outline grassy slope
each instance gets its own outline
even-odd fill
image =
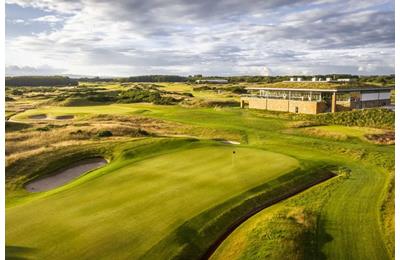
[[[79,113],[83,116],[93,113],[110,113],[121,114],[139,113],[143,115],[204,127],[205,131],[212,128],[239,132],[242,137],[242,142],[247,142],[252,146],[279,152],[293,156],[300,160],[311,160],[334,164],[349,165],[355,174],[338,189],[338,196],[331,196],[322,211],[323,219],[335,223],[335,227],[330,226],[328,221],[324,227],[326,231],[332,238],[330,242],[321,244],[321,250],[329,257],[337,256],[338,252],[345,254],[345,258],[364,255],[379,256],[384,259],[389,255],[384,247],[379,224],[380,196],[384,191],[385,187],[386,171],[377,164],[388,168],[393,167],[394,150],[392,146],[377,146],[365,143],[359,140],[349,140],[345,142],[340,142],[312,137],[300,136],[282,133],[287,121],[265,115],[259,116],[253,111],[234,109],[224,109],[220,110],[208,109],[184,109],[177,107],[167,107],[136,104],[137,105],[118,105],[95,107],[81,107],[75,110],[60,108],[52,108],[29,111],[20,116],[21,119],[28,114],[43,113]],[[368,221],[360,220],[360,216],[368,211]],[[377,163],[369,166],[368,161]],[[351,252],[342,248],[351,248]],[[365,231],[372,229],[374,233]],[[340,195],[346,193],[348,197]],[[356,237],[364,240],[354,239]]]
[[[273,207],[266,209],[246,222],[225,241],[214,255],[212,259],[251,259],[258,258],[281,259],[287,257],[289,252],[292,259],[390,259],[383,240],[378,237],[382,237],[379,222],[379,208],[382,191],[382,184],[385,180],[385,173],[381,172],[375,167],[371,166],[367,168],[356,165],[349,165],[353,170],[349,178],[337,177],[341,180],[331,180],[299,195],[287,201],[278,204]],[[365,174],[368,170],[371,174]],[[352,225],[348,223],[359,223]]]
[[[210,259],[266,259],[318,259],[311,254],[318,254],[318,250],[314,251],[315,239],[315,227],[317,220],[314,214],[321,210],[322,205],[330,196],[333,190],[344,180],[343,176],[339,176],[324,183],[315,186],[304,192],[264,210],[254,216],[244,223],[227,238],[213,255]]]
[[[395,246],[394,242],[395,232],[395,218],[393,217],[395,213],[395,179],[394,172],[392,172],[389,179],[387,180],[386,193],[383,202],[381,210],[381,218],[383,229],[384,236],[387,247],[393,257],[395,253]]]
[[[157,156],[151,159],[139,161],[135,158],[136,163],[128,164],[129,158],[135,150],[125,152],[123,157],[101,170],[95,171],[78,181],[45,195],[31,199],[27,197],[24,203],[7,209],[7,244],[37,249],[33,255],[42,258],[56,257],[58,259],[68,258],[119,257],[138,257],[164,236],[176,228],[185,221],[205,210],[218,204],[253,187],[278,177],[298,167],[298,162],[290,157],[261,150],[228,146],[206,146],[199,144],[193,144],[190,150],[179,148],[180,143],[175,147],[178,151]],[[232,165],[232,149],[237,151]],[[101,173],[102,178],[92,178]],[[158,148],[162,150],[162,142]],[[90,244],[84,243],[90,240]],[[135,250],[131,251],[133,245]]]
[[[165,86],[160,90],[171,91],[182,92],[191,93],[194,97],[203,99],[212,100],[239,100],[239,96],[229,97],[233,94],[225,93],[220,93],[213,91],[194,91],[192,86],[185,83],[160,83],[159,85]],[[223,86],[220,85],[216,85],[219,87],[223,90]],[[196,85],[193,86],[196,87]]]
[[[352,137],[356,137],[361,138],[365,135],[368,134],[381,134],[385,132],[384,130],[380,129],[369,128],[363,127],[355,127],[345,126],[332,125],[328,126],[323,126],[309,127],[313,129],[318,129],[330,133],[337,134],[335,133],[342,134]]]
[[[361,140],[368,141],[365,135],[370,134],[382,134],[388,132],[382,129],[362,127],[353,126],[331,125],[322,125],[324,126],[301,127],[296,129],[292,129],[288,130],[288,132],[300,134],[322,138],[326,138],[340,141],[346,141],[350,138],[357,138]]]

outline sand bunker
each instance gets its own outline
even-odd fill
[[[45,114],[35,114],[37,115],[33,115],[29,116],[29,119],[46,119],[47,117],[47,115]]]
[[[89,171],[100,167],[106,164],[108,162],[103,158],[90,158],[92,159],[87,159],[79,161],[67,168],[60,170],[56,172],[50,176],[39,179],[28,183],[25,187],[26,190],[30,192],[38,192],[50,190],[63,185],[80,176]]]
[[[72,115],[64,115],[60,116],[56,116],[55,119],[60,120],[65,120],[72,119],[75,117]]]
[[[221,141],[226,144],[239,145],[240,143],[240,142],[228,140],[223,140],[225,141]]]

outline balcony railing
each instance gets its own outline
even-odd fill
[[[285,100],[304,101],[319,101],[317,102],[324,101],[318,97],[317,98],[313,97],[310,99],[308,96],[302,97],[291,96],[290,99],[288,96],[284,96],[270,95],[266,96],[253,94],[246,94],[240,96],[245,97],[257,98],[266,99],[276,99]]]

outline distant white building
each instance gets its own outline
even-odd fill
[[[349,82],[354,81],[354,79],[348,78],[343,78],[335,80],[330,77],[324,78],[326,79],[314,77],[313,76],[311,80],[303,80],[303,78],[299,77],[296,78],[292,77],[291,76],[290,81],[284,81],[287,82]]]

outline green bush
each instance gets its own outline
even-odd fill
[[[44,132],[49,131],[51,130],[51,127],[47,126],[43,127],[39,127],[35,129],[38,131],[46,131]]]
[[[98,137],[109,137],[113,135],[111,131],[107,130],[102,130],[104,131],[99,131],[97,134]]]
[[[20,96],[24,94],[23,93],[22,91],[17,89],[13,89],[11,92],[12,95]]]
[[[227,90],[233,93],[238,94],[244,94],[248,93],[248,92],[244,86],[233,86],[228,88],[227,89]]]
[[[120,103],[137,103],[144,102],[157,104],[162,105],[171,105],[176,103],[180,100],[178,100],[172,97],[162,97],[160,93],[159,92],[140,89],[130,89],[132,90],[125,91],[119,94],[117,98],[119,104]]]
[[[299,120],[310,120],[316,122],[320,124],[331,124],[351,126],[370,127],[377,128],[394,129],[395,119],[395,114],[393,111],[385,109],[367,109],[365,110],[358,110],[348,111],[333,113],[328,113],[313,115],[302,115],[300,114],[292,115],[292,119]]]
[[[105,94],[96,94],[98,95],[89,96],[87,99],[87,100],[95,102],[111,102],[115,101],[115,98],[113,96],[109,96]]]
[[[212,90],[216,90],[216,88],[214,87],[209,86],[205,85],[203,86],[199,86],[193,87],[193,90],[196,91],[201,91]]]
[[[138,137],[145,136],[149,136],[150,134],[150,133],[140,128],[136,129],[134,129],[131,134],[131,136]]]
[[[31,127],[31,125],[25,123],[15,122],[6,121],[5,124],[5,131],[7,132],[20,131],[27,128]]]

